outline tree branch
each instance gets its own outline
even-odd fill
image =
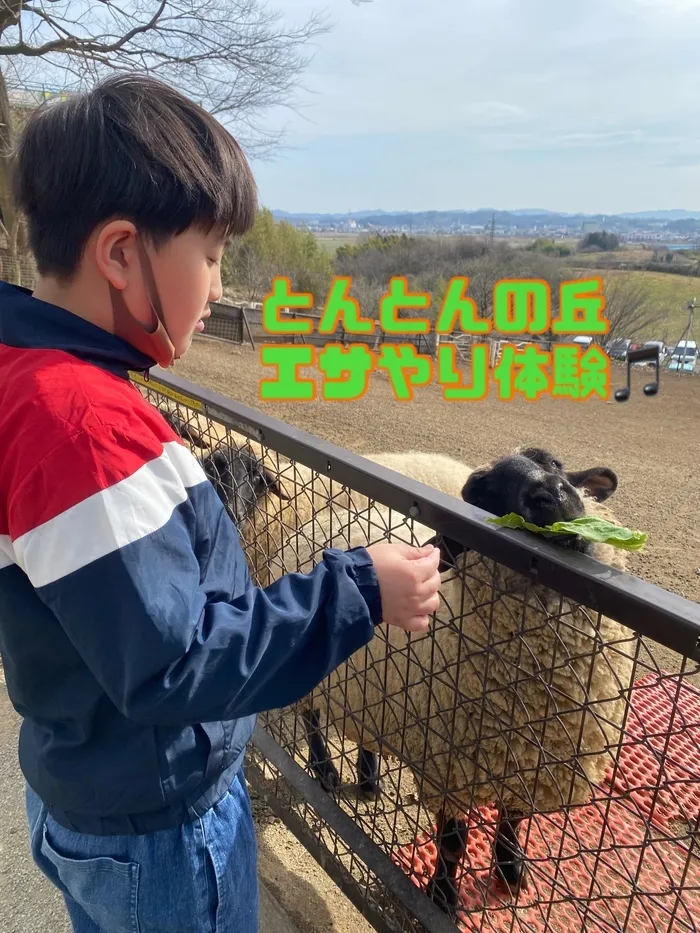
[[[51,53],[78,51],[82,54],[90,55],[95,54],[102,56],[115,52],[125,46],[138,35],[153,30],[167,5],[167,0],[161,0],[157,10],[149,22],[132,28],[123,36],[111,43],[100,43],[70,35],[63,39],[58,39],[40,46],[32,47],[20,42],[12,46],[0,46],[0,55],[23,55],[29,57],[45,56]],[[52,24],[52,19],[47,14],[43,14],[44,20]]]

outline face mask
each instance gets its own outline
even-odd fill
[[[140,237],[137,237],[137,247],[153,317],[153,323],[150,329],[132,316],[126,305],[121,291],[109,283],[112,302],[114,330],[115,334],[155,361],[160,366],[167,369],[178,357],[165,327],[162,308],[156,285],[150,260]]]

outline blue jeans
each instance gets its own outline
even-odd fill
[[[26,800],[32,855],[39,868],[63,894],[75,933],[258,933],[257,846],[248,790],[240,772],[223,799],[202,817],[180,827],[143,835],[103,836],[80,834],[67,829],[51,818],[39,797],[27,785]]]

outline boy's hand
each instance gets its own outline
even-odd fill
[[[429,625],[429,615],[439,608],[439,589],[441,581],[438,569],[440,561],[440,550],[430,545],[419,548],[399,542],[379,542],[366,548],[373,561],[380,588],[383,622],[396,626],[410,632],[425,632]]]

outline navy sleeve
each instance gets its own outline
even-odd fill
[[[181,727],[201,722],[236,718],[287,705],[302,698],[348,657],[370,641],[382,613],[379,588],[371,558],[363,547],[348,551],[326,550],[320,563],[308,574],[291,573],[264,589],[252,585],[237,531],[191,453],[176,445],[165,445],[162,455],[122,481],[88,497],[14,543],[18,561],[108,697],[126,717],[144,724]],[[27,484],[22,496],[47,492],[47,477],[39,471],[35,480]]]

